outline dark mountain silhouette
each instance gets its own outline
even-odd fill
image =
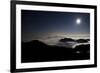
[[[79,42],[77,43],[87,43],[89,39],[79,39],[75,41]]]
[[[89,45],[82,45],[75,47],[77,48],[71,49],[73,48],[68,48],[60,46],[52,45],[54,46],[48,45],[38,40],[32,40],[34,41],[26,42],[22,42],[22,47],[21,45],[22,48],[21,53],[22,51],[21,55],[22,59],[21,57],[22,60],[20,61],[25,62],[38,62],[53,61],[57,61],[72,60],[81,60],[90,59],[90,57],[88,56],[90,56],[88,51],[89,51],[90,48]],[[77,53],[78,50],[80,53]]]
[[[75,47],[74,51],[80,54],[81,55],[77,55],[82,58],[87,58],[85,57],[90,58],[90,44],[86,44],[88,45],[79,45]]]
[[[47,47],[48,46],[44,43],[38,40],[33,40],[29,42],[26,42],[22,43],[26,45],[27,48],[28,46],[31,47],[38,48],[39,46],[43,47]]]
[[[90,39],[85,39],[88,41],[90,41]]]
[[[83,43],[87,43],[87,42],[91,40],[89,39],[77,39],[77,40],[70,38],[62,38],[64,39],[60,39],[59,42],[70,42],[68,41],[72,42]]]
[[[71,38],[63,38],[65,39],[60,39],[59,42],[66,42],[70,41],[75,42],[75,40]]]

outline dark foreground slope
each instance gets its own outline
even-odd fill
[[[43,43],[43,42],[36,40],[34,40],[30,42],[22,42],[22,51],[21,49],[22,53],[21,57],[23,58],[21,58],[22,60],[20,61],[25,62],[38,62],[53,61],[57,61],[72,60],[81,60],[90,59],[90,52],[89,54],[90,45],[89,44],[87,45],[82,45],[75,47],[77,48],[71,49],[73,48],[68,48],[56,46],[51,46]]]

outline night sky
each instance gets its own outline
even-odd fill
[[[76,35],[79,34],[90,34],[90,14],[88,13],[77,13],[73,12],[75,13],[69,12],[56,12],[46,11],[42,11],[26,10],[21,10],[21,29],[22,37],[22,41],[29,41],[33,40],[37,38],[41,38],[46,36],[47,35],[51,33],[53,33],[53,35],[59,34],[60,33],[71,34],[71,33],[75,35],[76,33]]]

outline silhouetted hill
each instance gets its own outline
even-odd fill
[[[82,43],[86,43],[91,40],[89,39],[77,39],[77,40],[70,38],[62,38],[64,39],[60,39],[59,42],[73,42]]]
[[[26,44],[27,48],[28,46],[32,47],[37,48],[40,46],[42,47],[46,47],[47,45],[44,43],[38,40],[33,40],[29,42],[23,42],[24,45],[25,43],[24,47]]]
[[[90,58],[90,44],[85,44],[87,45],[80,45],[76,46],[74,50],[78,53],[82,54],[79,56],[83,58],[85,57],[85,59],[87,55],[87,58]]]
[[[70,41],[75,42],[75,40],[71,38],[63,38],[65,39],[60,39],[59,42],[66,42]]]
[[[90,45],[91,44],[88,44],[84,45],[79,45],[75,47],[75,49],[79,49],[81,50],[84,49],[82,50],[86,49],[87,50],[88,49],[89,51]]]
[[[89,59],[89,57],[90,59],[89,54],[83,53],[77,53],[77,51],[84,51],[84,50],[88,51],[89,47],[84,45],[78,46],[75,48],[74,49],[70,48],[63,47],[54,45],[52,46],[46,44],[38,40],[32,40],[34,41],[26,42],[22,42],[22,53],[21,57],[23,58],[21,58],[22,60],[20,61],[25,62],[38,62],[51,61],[55,61],[70,60],[78,60]]]
[[[90,39],[85,39],[88,41],[90,41]]]
[[[78,43],[87,43],[88,41],[88,39],[80,39],[76,40]]]

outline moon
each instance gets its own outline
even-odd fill
[[[76,24],[80,25],[81,21],[81,19],[79,18],[76,19]]]

